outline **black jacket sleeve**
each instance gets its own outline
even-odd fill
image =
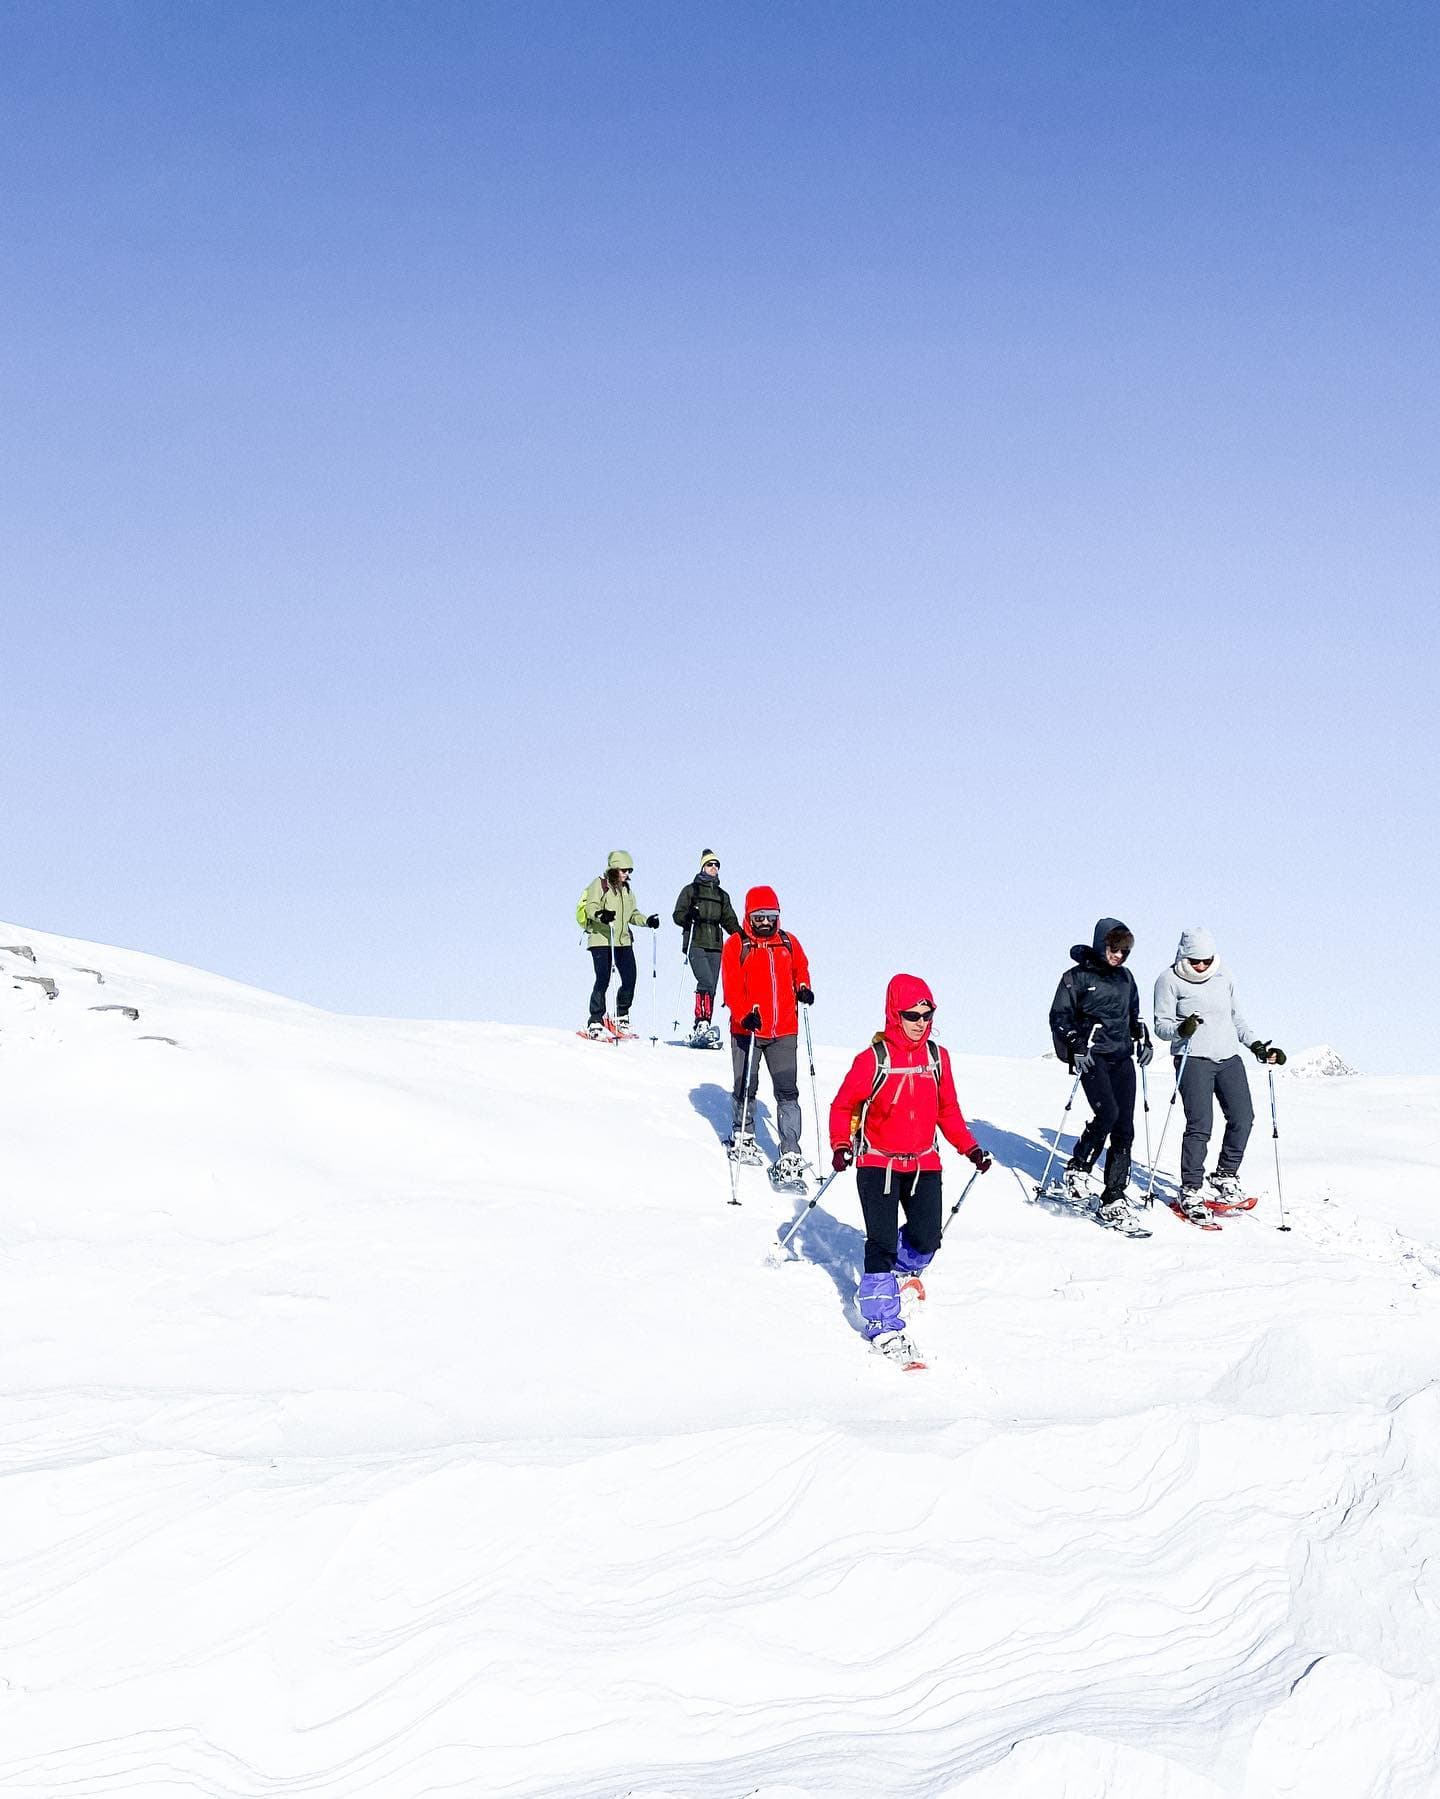
[[[1049,1014],[1052,1042],[1057,1056],[1071,1064],[1080,1029],[1080,1022],[1074,988],[1074,969],[1069,969],[1061,976]]]

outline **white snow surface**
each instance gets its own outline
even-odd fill
[[[1026,1201],[1006,1165],[1037,1174],[1068,1083],[1041,1059],[956,1058],[961,1103],[1001,1163],[974,1185],[934,1265],[917,1334],[933,1365],[908,1375],[865,1350],[850,1305],[862,1246],[852,1177],[835,1183],[777,1268],[765,1258],[797,1206],[748,1169],[734,1210],[717,1141],[729,1056],[643,1042],[612,1049],[551,1030],[336,1017],[151,957],[2,926],[37,962],[0,953],[0,971],[50,975],[60,993],[0,980],[4,1195],[0,1216],[0,1790],[10,1799],[480,1795],[488,1799],[876,1799],[1422,1799],[1440,1791],[1440,1080],[1275,1081],[1290,1233],[1278,1232],[1268,1087],[1256,1069],[1257,1126],[1244,1172],[1258,1209],[1204,1234],[1157,1206],[1152,1239],[1132,1242]],[[825,1100],[857,1047],[816,1049]],[[1170,1081],[1153,1069],[1151,1122],[1158,1137]],[[969,1169],[948,1162],[947,1206]]]

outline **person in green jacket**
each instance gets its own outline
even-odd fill
[[[686,956],[696,981],[694,1025],[691,1042],[694,1047],[721,1047],[721,1034],[713,1022],[714,999],[719,978],[721,956],[726,936],[741,929],[729,895],[720,884],[720,861],[713,850],[702,851],[698,875],[680,891],[673,912],[674,922],[682,928],[682,954]]]
[[[606,1000],[613,968],[619,970],[620,980],[613,1034],[631,1036],[629,1014],[637,981],[632,929],[642,926],[653,930],[659,928],[659,914],[643,915],[629,885],[634,860],[623,849],[610,852],[605,873],[591,882],[581,903],[587,945],[594,965],[594,983],[590,997],[587,1035],[600,1040],[611,1034],[605,1023]]]

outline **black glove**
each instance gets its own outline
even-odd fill
[[[605,907],[599,910],[595,915],[599,922],[606,925],[610,924],[614,919],[616,915],[614,908]]]
[[[1259,1062],[1283,1066],[1287,1060],[1285,1052],[1268,1041],[1256,1040],[1249,1047]]]
[[[966,1157],[980,1173],[988,1172],[993,1163],[993,1156],[978,1144],[966,1153]]]
[[[1137,1045],[1136,1052],[1136,1060],[1140,1067],[1148,1067],[1153,1059],[1154,1047],[1148,1029],[1141,1023],[1135,1027]]]
[[[744,1033],[752,1033],[758,1030],[762,1022],[759,1008],[754,1006],[740,1021],[738,1030]]]
[[[1191,1014],[1183,1018],[1177,1027],[1176,1036],[1187,1040],[1192,1037],[1203,1021],[1200,1016]]]
[[[800,1004],[808,1006],[813,1005],[814,1001],[813,992],[808,985],[802,985],[796,989],[796,998]]]
[[[659,914],[652,913],[646,917],[645,922],[647,928],[654,930],[659,928],[660,922]]]
[[[852,1164],[854,1159],[854,1153],[851,1145],[844,1145],[835,1149],[832,1156],[832,1168],[837,1173],[841,1172]]]

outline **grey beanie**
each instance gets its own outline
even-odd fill
[[[1181,934],[1176,959],[1190,961],[1213,959],[1217,953],[1213,934],[1203,924],[1184,928]]]

